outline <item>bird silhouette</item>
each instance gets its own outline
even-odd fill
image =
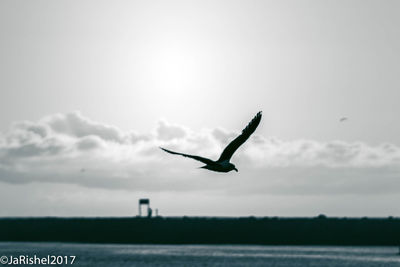
[[[199,167],[213,171],[220,172],[228,172],[233,170],[238,171],[234,164],[230,163],[231,158],[235,152],[250,136],[254,132],[258,126],[261,120],[262,114],[260,110],[256,115],[250,122],[245,129],[243,129],[241,134],[232,141],[225,148],[221,154],[218,160],[215,161],[210,159],[194,155],[192,155],[176,152],[160,147],[164,151],[171,154],[180,155],[186,157],[188,157],[206,164],[205,166]]]

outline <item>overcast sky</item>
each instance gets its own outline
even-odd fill
[[[400,216],[398,197],[400,190],[400,89],[400,32],[399,1],[313,1],[0,1],[0,216],[129,216],[137,213],[137,198],[148,197],[162,215],[257,216],[315,216],[321,213],[331,216]],[[255,134],[231,159],[240,171],[221,175],[197,168],[202,163],[160,152],[159,146],[213,158],[239,133],[259,110],[263,110],[263,119]]]

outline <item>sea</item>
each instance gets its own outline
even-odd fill
[[[262,266],[285,267],[310,266],[333,267],[351,267],[355,266],[368,267],[383,267],[400,266],[399,247],[351,246],[269,246],[247,245],[150,245],[116,244],[96,244],[36,242],[0,242],[0,263],[6,266],[115,266],[217,266],[225,267],[236,266]]]

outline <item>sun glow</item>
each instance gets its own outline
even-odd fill
[[[157,86],[161,88],[180,91],[182,89],[189,87],[194,78],[196,71],[196,64],[194,54],[190,50],[188,46],[177,43],[172,43],[165,46],[161,46],[156,49],[151,60],[151,71],[152,75],[157,82]]]

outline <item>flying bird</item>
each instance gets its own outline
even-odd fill
[[[188,157],[206,164],[205,166],[199,167],[213,171],[220,172],[228,172],[233,170],[238,171],[234,164],[230,163],[231,158],[235,152],[250,136],[254,132],[258,126],[261,120],[262,114],[260,110],[256,115],[250,122],[245,129],[243,129],[241,134],[232,141],[229,144],[223,151],[218,160],[215,161],[210,159],[194,155],[192,155],[176,152],[160,147],[164,151],[171,154],[180,155],[186,157]]]
[[[343,122],[348,120],[348,118],[346,117],[342,117],[341,119],[340,117],[340,122]]]

